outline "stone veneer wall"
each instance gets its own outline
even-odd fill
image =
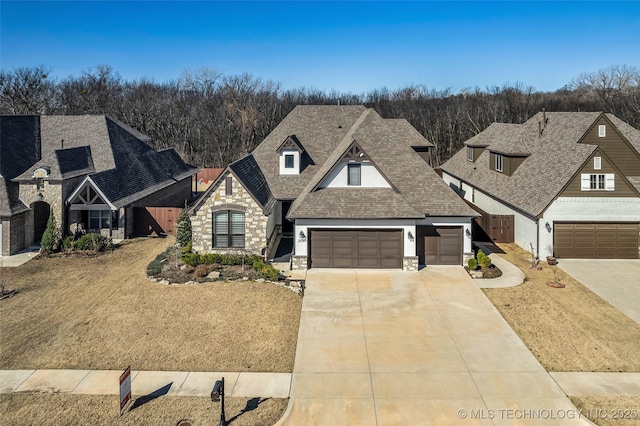
[[[208,194],[207,198],[191,217],[192,227],[192,249],[199,253],[208,253],[212,252],[221,253],[249,253],[262,255],[267,243],[266,229],[268,217],[264,214],[262,209],[235,177],[227,172],[219,181],[217,186]],[[213,248],[213,211],[226,210],[245,210],[245,249],[229,248]],[[232,180],[232,195],[226,195],[226,185],[225,178],[230,176]]]
[[[29,208],[35,201],[44,201],[50,205],[54,215],[54,217],[58,226],[62,226],[63,204],[64,202],[62,198],[62,185],[58,183],[51,183],[45,180],[43,189],[38,190],[34,182],[34,185],[22,183],[19,186],[19,197]],[[39,200],[38,195],[42,193],[42,200]]]
[[[292,270],[304,270],[308,269],[308,260],[307,256],[297,256],[293,255],[292,258],[292,262],[291,266]]]
[[[403,258],[403,270],[406,271],[418,271],[419,267],[419,257],[417,256],[409,256]]]

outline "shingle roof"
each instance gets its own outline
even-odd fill
[[[406,126],[383,119],[372,109],[366,109],[358,118],[338,145],[302,191],[290,209],[288,218],[423,218],[427,215],[436,216],[474,216],[475,212],[454,194],[439,177],[412,148],[417,139],[414,135],[405,136]],[[375,189],[371,188],[333,188],[315,189],[352,144],[355,139],[382,174],[386,177],[394,188]]]
[[[246,189],[252,194],[255,199],[265,211],[270,211],[275,203],[275,200],[268,185],[264,176],[260,170],[254,158],[251,154],[231,164],[229,167],[239,180],[242,181]]]
[[[40,117],[23,115],[7,116],[2,115],[0,119],[0,216],[7,217],[28,210],[27,206],[19,200],[19,185],[11,180],[22,173],[40,158]]]
[[[544,113],[539,113],[521,125],[508,125],[518,127],[518,131],[497,131],[483,132],[468,141],[481,140],[487,142],[488,147],[474,163],[469,161],[462,150],[441,166],[442,170],[453,175],[533,216],[539,216],[593,153],[598,146],[577,143],[602,114],[597,112],[546,112],[547,122],[542,134],[539,138],[538,122],[542,122]],[[530,154],[511,176],[493,171],[489,168],[490,151],[497,147],[501,149],[508,147],[510,143],[519,146],[511,151],[526,149]],[[493,129],[493,125],[486,130]],[[494,128],[501,129],[501,125]]]
[[[270,188],[276,199],[295,199],[315,174],[318,169],[327,159],[365,109],[365,106],[316,106],[307,105],[295,107],[252,153]],[[280,176],[277,149],[286,138],[291,135],[295,135],[306,152],[313,161],[298,175]]]
[[[3,177],[17,181],[31,181],[35,169],[45,166],[49,171],[49,180],[62,180],[77,176],[91,175],[93,181],[115,206],[123,206],[166,187],[195,173],[197,169],[186,164],[173,149],[156,151],[147,144],[150,139],[136,130],[110,117],[102,115],[83,115],[79,116],[2,116],[2,151]],[[8,199],[13,204],[18,201],[9,196],[16,191],[8,191],[8,187],[18,183],[5,181],[5,185],[0,186],[0,199]],[[9,174],[4,175],[4,163],[8,164]]]

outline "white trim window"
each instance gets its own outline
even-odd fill
[[[227,210],[213,212],[213,248],[245,248],[245,215],[243,211]]]
[[[501,172],[503,172],[503,156],[500,154],[496,154],[496,160],[495,158],[496,164],[495,162],[496,171]]]
[[[601,170],[601,157],[594,157],[594,170]]]
[[[606,125],[599,125],[598,128],[598,136],[601,137],[606,137]]]
[[[603,174],[590,174],[586,173],[581,175],[581,191],[615,191],[615,176],[613,173]]]
[[[467,148],[467,161],[473,162],[473,148],[469,146]]]
[[[109,228],[109,223],[111,216],[111,210],[89,210],[89,229],[102,229]]]

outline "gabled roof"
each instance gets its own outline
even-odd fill
[[[442,170],[509,204],[534,217],[540,215],[597,149],[597,146],[578,143],[586,133],[603,114],[599,112],[548,112],[537,114],[523,124],[498,125],[494,124],[465,143],[468,146],[482,140],[487,148],[474,163],[467,160],[467,156],[462,150],[441,166]],[[490,152],[495,149],[498,153],[502,150],[513,151],[527,151],[529,155],[511,176],[489,170]],[[640,143],[640,132],[627,125],[621,126],[621,121],[606,115],[628,139],[636,137],[636,148]],[[539,122],[543,123],[545,117],[547,118],[542,135],[539,136]]]
[[[355,218],[363,219],[380,218],[423,218],[427,216],[476,216],[476,213],[463,202],[422,159],[413,149],[416,138],[404,136],[403,126],[398,126],[397,122],[390,124],[371,109],[366,109],[358,118],[342,140],[303,190],[290,209],[288,218]],[[393,188],[370,188],[362,187],[340,188],[319,188],[318,184],[323,180],[336,163],[340,161],[355,139],[370,158],[372,163],[389,182]]]
[[[300,152],[304,152],[304,149],[297,137],[294,135],[289,135],[276,150],[279,152],[284,149],[291,149],[296,150]]]
[[[0,187],[0,198],[13,200],[7,185],[15,185],[19,182],[33,180],[33,172],[39,168],[46,168],[49,172],[48,179],[53,181],[86,175],[92,175],[92,181],[114,205],[121,207],[166,187],[195,173],[197,169],[185,163],[173,149],[156,151],[147,144],[151,139],[119,121],[104,115],[82,115],[78,116],[2,116],[2,163],[8,163],[9,176],[2,177],[15,180]]]

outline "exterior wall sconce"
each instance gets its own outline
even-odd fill
[[[471,238],[471,232],[468,227],[465,232],[466,236],[469,238]]]
[[[306,240],[306,236],[303,231],[300,231],[298,237],[298,241],[301,242],[305,242]]]
[[[409,231],[407,235],[407,236],[409,240],[409,241],[413,242],[414,241],[414,237],[411,231]]]
[[[546,222],[545,227],[548,232],[551,233],[551,229],[552,230],[551,226],[549,222]]]

